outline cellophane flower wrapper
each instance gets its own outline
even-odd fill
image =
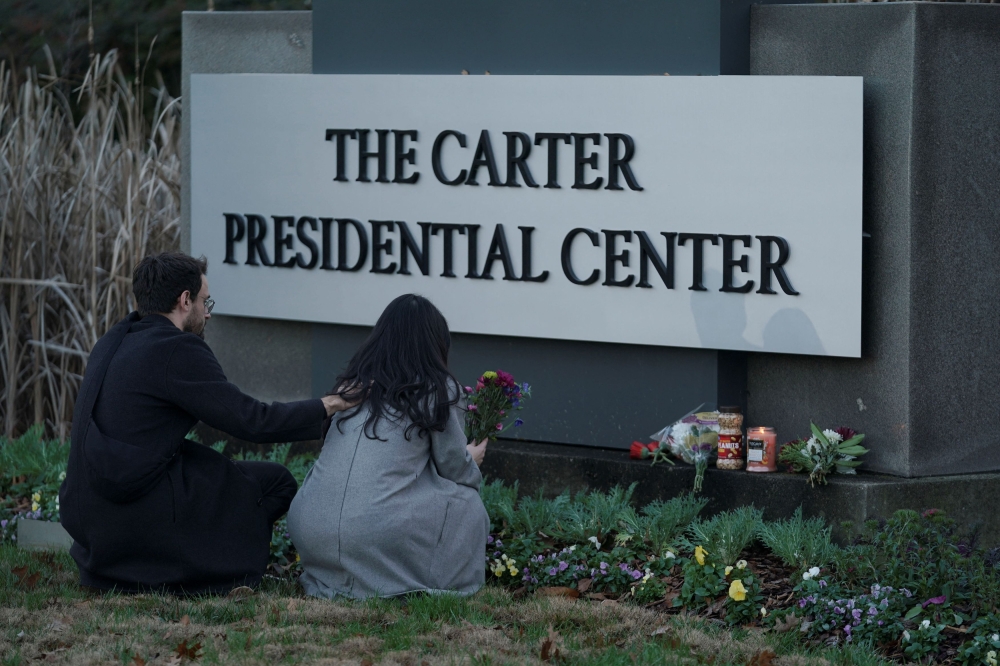
[[[660,443],[660,450],[667,450],[678,459],[695,466],[696,474],[694,484],[694,492],[701,492],[705,470],[708,465],[717,455],[718,438],[719,434],[718,412],[692,412],[653,435],[652,438]]]
[[[467,403],[465,424],[466,434],[470,440],[477,442],[487,439],[493,441],[510,427],[520,427],[523,423],[522,419],[515,417],[515,413],[523,408],[523,403],[531,394],[531,387],[527,382],[519,383],[515,382],[513,376],[501,370],[484,372],[477,382],[475,387],[464,386]]]

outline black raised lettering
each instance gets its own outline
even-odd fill
[[[684,246],[687,240],[692,240],[693,270],[692,284],[690,290],[706,291],[703,281],[703,242],[707,240],[713,245],[717,245],[718,236],[714,234],[682,233],[678,236],[678,245]]]
[[[760,287],[756,293],[769,294],[777,293],[771,288],[771,274],[776,277],[782,290],[789,295],[800,295],[792,287],[783,267],[789,258],[790,252],[789,245],[784,238],[776,236],[756,236],[761,243],[761,250]],[[778,259],[771,261],[771,244],[778,246]]]
[[[547,182],[544,188],[555,189],[560,189],[558,182],[558,142],[562,141],[567,144],[571,144],[571,136],[566,133],[535,133],[534,145],[540,145],[544,142],[547,142]]]
[[[346,147],[348,139],[357,137],[357,130],[351,129],[326,129],[326,141],[336,140],[336,149],[337,161],[335,181],[344,182],[348,181],[346,174]]]
[[[749,293],[754,285],[753,279],[738,287],[734,286],[734,268],[739,267],[742,272],[748,272],[748,263],[749,259],[747,255],[742,255],[740,259],[733,259],[734,242],[739,241],[748,249],[752,243],[752,237],[748,235],[732,235],[722,234],[718,235],[722,239],[723,259],[723,282],[720,292]]]
[[[268,224],[266,218],[260,215],[254,214],[246,214],[247,226],[247,259],[245,264],[248,265],[258,266],[258,256],[263,266],[273,266],[268,254],[264,246],[264,241],[267,235]]]
[[[632,232],[628,230],[601,230],[605,237],[605,279],[601,285],[608,286],[629,287],[633,282],[636,276],[629,274],[626,279],[618,280],[616,276],[616,269],[619,262],[625,268],[629,267],[629,250],[623,249],[620,253],[616,253],[616,241],[619,236],[627,243],[631,242]]]
[[[608,160],[609,164],[608,183],[605,189],[612,190],[622,190],[623,188],[618,184],[619,172],[623,175],[627,184],[631,190],[642,191],[643,189],[637,182],[629,164],[630,160],[634,157],[635,147],[633,139],[628,134],[612,133],[605,134],[608,139]],[[624,152],[623,156],[618,156],[619,144],[624,144]]]
[[[274,262],[274,266],[278,267],[289,268],[295,266],[295,258],[291,257],[285,261],[284,254],[285,249],[291,250],[293,243],[293,236],[290,229],[286,235],[284,228],[285,223],[294,228],[295,218],[291,216],[271,216],[275,223],[274,251],[275,253]]]
[[[594,269],[589,277],[583,280],[578,277],[575,272],[572,265],[572,243],[576,236],[581,233],[587,235],[594,247],[599,247],[600,243],[600,238],[598,233],[592,230],[583,228],[577,228],[570,231],[564,239],[561,250],[561,261],[563,270],[565,275],[572,283],[580,285],[587,285],[592,284],[601,278],[599,269]]]
[[[648,265],[651,261],[653,265],[667,289],[674,289],[674,252],[676,232],[661,232],[667,242],[665,260],[661,258],[648,235],[643,231],[635,231],[640,247],[640,255],[639,259],[640,277],[637,287],[646,288],[651,288],[648,278],[649,273]]]
[[[455,224],[433,224],[431,228],[431,235],[437,235],[439,231],[443,233],[443,268],[442,277],[448,277],[452,278],[457,277],[453,271],[453,234],[456,232],[463,235],[465,234],[465,225]]]
[[[304,256],[301,252],[297,253],[295,261],[298,267],[306,269],[313,269],[319,261],[319,249],[312,237],[307,234],[306,227],[309,227],[313,231],[318,230],[318,223],[317,219],[313,217],[304,216],[299,218],[296,224],[296,233],[300,243],[306,246],[310,252],[310,258],[307,262]]]
[[[535,229],[534,227],[519,226],[518,228],[521,232],[522,250],[522,270],[521,281],[534,282],[546,282],[550,271],[544,270],[540,275],[532,276],[532,244],[531,235]]]
[[[364,226],[358,220],[347,218],[341,218],[336,220],[338,227],[338,263],[337,270],[349,272],[356,272],[362,269],[367,259],[368,253],[368,235]],[[352,227],[356,231],[359,248],[358,258],[353,266],[347,266],[348,248],[347,227]]]
[[[439,182],[448,185],[459,185],[463,183],[467,176],[467,172],[464,168],[455,179],[448,179],[444,172],[441,160],[441,152],[444,140],[450,136],[455,137],[458,141],[460,147],[464,149],[467,145],[466,135],[460,132],[453,130],[443,130],[435,139],[432,149],[432,167],[435,175]]]
[[[224,217],[226,226],[226,256],[223,263],[230,264],[238,264],[235,255],[235,244],[239,242],[243,239],[245,233],[246,221],[242,215],[233,213],[224,213]]]
[[[508,244],[506,238],[503,226],[497,223],[488,251],[484,267],[482,273],[482,279],[493,280],[491,273],[494,262],[499,259],[503,265],[504,273],[503,280],[508,280],[517,281],[518,278],[514,269]]]
[[[488,130],[483,129],[481,134],[465,184],[474,186],[478,185],[477,178],[477,173],[479,168],[484,166],[487,168],[489,179],[488,185],[493,186],[499,186],[503,185],[500,179]]]
[[[376,273],[393,273],[396,269],[396,262],[392,262],[389,266],[382,267],[382,259],[383,253],[388,256],[392,256],[392,238],[382,241],[382,229],[384,228],[388,231],[393,231],[394,227],[394,221],[381,221],[369,220],[372,230],[372,267],[369,272]]]
[[[375,130],[377,135],[377,151],[368,151],[367,147],[368,129],[358,129],[359,161],[358,176],[356,180],[360,182],[371,182],[368,176],[368,159],[377,158],[377,166],[378,174],[375,182],[386,183],[390,182],[387,177],[388,153],[387,138],[389,130],[381,129]]]
[[[430,262],[430,244],[429,240],[431,227],[431,222],[417,222],[421,230],[421,244],[418,248],[416,241],[410,232],[407,224],[403,221],[398,221],[400,235],[400,251],[399,274],[410,275],[408,268],[408,259],[411,254],[415,262],[423,275],[428,275]]]
[[[475,279],[481,279],[481,275],[478,272],[478,232],[481,225],[464,225],[467,231],[468,267],[466,278]]]
[[[410,184],[417,183],[419,179],[420,173],[416,171],[408,176],[404,176],[406,162],[412,165],[416,165],[416,151],[415,147],[410,147],[407,151],[405,142],[408,138],[417,143],[418,138],[418,134],[417,130],[392,130],[394,135],[394,177],[392,182],[397,183]]]
[[[526,161],[531,151],[531,138],[524,132],[503,132],[507,139],[507,158],[506,187],[521,187],[516,178],[519,171],[527,187],[538,187],[532,176]]]
[[[598,169],[598,152],[593,152],[585,156],[586,144],[587,139],[593,141],[595,146],[600,145],[601,141],[601,135],[596,133],[583,134],[579,133],[571,133],[574,140],[574,146],[575,164],[573,189],[598,189],[603,181],[603,177],[598,176],[595,180],[589,183],[585,181],[585,167],[589,166],[593,169]]]

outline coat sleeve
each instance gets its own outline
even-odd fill
[[[451,406],[449,421],[444,432],[431,432],[431,456],[440,475],[458,484],[468,486],[478,491],[482,478],[479,468],[469,454],[466,447],[468,442],[464,432],[463,421],[463,410],[459,405]]]
[[[265,404],[243,393],[226,378],[215,356],[206,343],[195,335],[183,335],[173,349],[167,362],[165,382],[171,400],[190,414],[210,426],[242,439],[257,443],[296,441],[319,438],[326,411],[321,400],[317,399],[285,403],[276,402]]]

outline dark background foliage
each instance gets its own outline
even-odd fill
[[[44,47],[48,44],[56,74],[70,85],[80,83],[86,71],[90,53],[106,53],[111,49],[117,49],[125,76],[131,80],[135,75],[137,58],[146,72],[145,83],[155,85],[154,73],[159,71],[171,96],[180,95],[181,59],[181,13],[186,10],[201,11],[211,8],[220,11],[255,10],[302,10],[311,8],[311,0],[0,0],[0,59],[7,61],[17,80],[23,80],[25,67],[36,67],[40,73],[49,74],[50,66]],[[94,28],[92,43],[88,36],[90,25]]]

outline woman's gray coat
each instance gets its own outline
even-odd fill
[[[376,432],[383,441],[366,437],[363,427],[369,411],[365,409],[337,428],[336,417],[326,437],[321,454],[299,490],[288,513],[288,531],[299,553],[304,571],[299,580],[307,594],[321,597],[346,596],[356,598],[398,595],[415,591],[451,591],[470,595],[485,583],[485,548],[490,522],[478,492],[482,477],[477,466],[467,452],[462,409],[454,405],[445,431],[422,436],[413,428],[408,442],[403,435],[408,421],[402,423],[381,419]]]

